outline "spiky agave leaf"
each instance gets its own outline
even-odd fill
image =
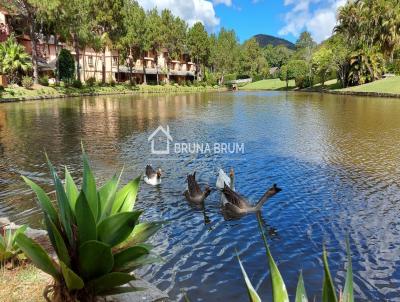
[[[267,258],[271,276],[273,299],[274,302],[289,302],[289,299],[286,287],[282,277],[276,264],[270,252],[269,248],[263,228],[261,220],[260,213],[258,213],[257,218],[261,235],[265,246]]]
[[[258,294],[251,283],[250,279],[249,279],[247,274],[238,255],[237,256],[237,257],[241,270],[244,280],[246,285],[249,298],[249,302],[261,302],[261,300]]]
[[[296,291],[296,295],[295,302],[308,302],[308,300],[304,284],[303,275],[302,277],[302,272],[300,272],[299,278]]]
[[[342,302],[354,302],[354,296],[353,279],[353,275],[352,264],[350,246],[349,240],[347,237],[346,242],[347,257],[348,259],[347,268],[345,284],[343,292]]]
[[[323,258],[324,272],[324,276],[322,294],[322,302],[337,302],[337,297],[336,292],[329,268],[327,254],[326,250],[324,245],[323,250]]]
[[[47,273],[57,280],[61,280],[60,270],[43,248],[33,240],[29,238],[23,233],[19,233],[16,237],[16,241],[19,246],[24,253],[30,258],[34,265],[46,273]]]

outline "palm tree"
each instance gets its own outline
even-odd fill
[[[0,44],[0,72],[7,75],[11,83],[17,83],[20,79],[21,73],[26,73],[32,68],[32,64],[31,59],[27,53],[22,45],[18,44],[14,37],[15,36],[10,36],[5,42]]]

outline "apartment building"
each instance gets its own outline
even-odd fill
[[[159,81],[166,82],[174,82],[179,83],[183,81],[192,81],[195,77],[196,67],[187,54],[183,55],[178,60],[173,60],[169,57],[167,48],[157,54],[153,52],[149,52],[142,58],[137,59],[132,69],[132,73],[131,77],[139,84],[144,82],[144,76],[146,73],[146,79],[148,83],[155,83],[158,75]],[[102,81],[103,59],[104,58],[106,81],[126,82],[130,77],[130,69],[127,62],[121,62],[119,54],[116,50],[106,49],[104,57],[102,52],[97,52],[89,47],[79,50],[79,63],[81,78],[82,82],[93,77],[98,81]],[[39,73],[42,75],[46,74],[51,77],[55,75],[57,58],[57,53],[62,48],[66,48],[71,51],[72,55],[76,57],[75,51],[72,46],[61,42],[56,45],[56,40],[54,36],[47,37],[39,35],[36,49],[38,60]],[[12,16],[4,9],[0,7],[0,42],[5,41],[10,34],[14,33],[19,43],[23,45],[28,53],[32,54],[32,45],[29,37],[24,29],[25,25]]]

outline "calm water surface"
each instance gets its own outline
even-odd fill
[[[284,189],[264,206],[262,216],[273,255],[278,263],[293,299],[299,270],[303,272],[309,296],[319,298],[322,279],[321,249],[325,242],[329,252],[331,269],[336,283],[344,285],[345,237],[349,234],[353,256],[357,301],[400,301],[400,186],[400,100],[273,92],[239,92],[166,96],[137,96],[103,97],[5,104],[0,104],[0,217],[5,215],[18,222],[40,227],[41,218],[32,193],[21,181],[20,175],[27,175],[51,191],[50,179],[44,157],[44,149],[57,167],[68,164],[75,178],[81,177],[80,142],[84,142],[99,181],[103,181],[125,165],[123,183],[141,173],[147,163],[162,167],[166,174],[160,187],[142,185],[137,206],[145,210],[143,220],[172,220],[169,224],[151,240],[166,261],[140,271],[145,278],[167,292],[176,301],[181,300],[181,290],[185,290],[193,301],[247,301],[247,296],[234,250],[239,251],[249,276],[264,300],[269,300],[271,291],[264,249],[257,228],[256,217],[251,215],[237,221],[225,221],[219,207],[220,195],[215,191],[207,198],[205,211],[192,209],[183,198],[186,174],[196,170],[201,182],[215,185],[217,169],[235,167],[237,190],[255,202],[274,181]],[[151,154],[147,137],[160,125],[169,125],[174,142],[239,142],[245,144],[245,155],[217,155],[203,154],[178,156],[176,161],[165,155],[160,162]]]

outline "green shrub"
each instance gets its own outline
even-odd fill
[[[25,232],[27,228],[26,226],[22,226],[16,230],[6,229],[4,228],[0,228],[0,266],[11,262],[14,265],[17,260],[18,262],[20,255],[22,252],[15,240],[16,236],[21,233]]]
[[[101,187],[97,188],[95,179],[87,157],[83,152],[83,175],[81,191],[78,189],[68,170],[65,168],[65,180],[64,185],[52,164],[48,162],[56,194],[56,207],[42,188],[27,178],[22,177],[36,194],[40,206],[44,214],[44,219],[51,243],[58,258],[58,262],[53,261],[50,255],[37,243],[23,234],[17,234],[16,241],[25,254],[37,267],[53,277],[54,283],[46,289],[44,294],[47,299],[47,293],[52,292],[54,301],[97,301],[95,297],[137,290],[136,288],[121,286],[135,279],[131,272],[145,265],[158,261],[160,257],[150,254],[152,247],[143,243],[161,227],[162,223],[158,222],[151,222],[139,223],[139,217],[142,212],[133,210],[139,188],[140,176],[118,190],[120,175],[115,175]]]
[[[218,76],[215,74],[214,73],[206,72],[204,81],[208,84],[207,85],[211,86],[218,85]]]
[[[224,81],[227,81],[225,82],[235,80],[237,79],[237,75],[235,74],[226,74],[224,77]]]
[[[264,79],[265,78],[261,75],[255,75],[252,77],[252,81],[254,82],[259,81]]]
[[[303,60],[290,60],[287,65],[282,66],[280,78],[284,81],[294,79],[297,87],[302,88],[308,87],[312,85],[312,79],[310,78],[309,69],[307,62]]]
[[[74,78],[75,70],[75,62],[74,58],[69,50],[63,48],[60,52],[58,59],[58,64],[60,80],[67,81],[65,82],[69,82]]]
[[[87,79],[85,83],[86,83],[86,86],[91,87],[93,87],[96,83],[96,79],[93,77],[91,77]]]
[[[39,84],[43,86],[49,86],[49,77],[45,75],[45,76],[39,78]]]
[[[72,81],[72,87],[76,88],[81,89],[83,86],[82,82],[79,80],[76,79]]]
[[[32,77],[26,76],[25,75],[22,79],[22,86],[27,89],[31,89],[34,83],[33,84],[33,80]]]

